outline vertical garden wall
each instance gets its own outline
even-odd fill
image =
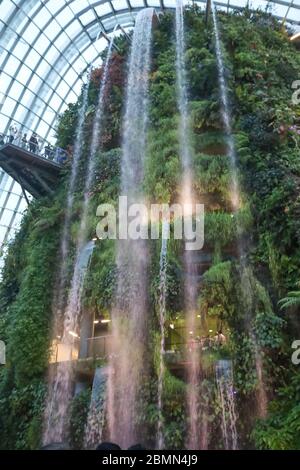
[[[234,212],[230,191],[230,168],[220,107],[218,79],[212,26],[196,8],[185,11],[187,74],[194,176],[194,192],[198,201],[205,204],[205,244],[198,257],[199,286],[198,313],[203,321],[203,329],[215,325],[226,333],[227,343],[204,354],[201,394],[207,414],[209,433],[208,448],[223,448],[220,405],[211,366],[219,359],[230,358],[234,365],[234,391],[238,416],[237,423],[239,448],[282,449],[299,449],[300,410],[299,406],[300,372],[291,361],[291,343],[300,335],[299,306],[289,291],[297,291],[300,278],[300,167],[299,150],[300,107],[292,104],[292,82],[297,79],[300,63],[299,53],[289,41],[287,34],[271,16],[262,13],[218,14],[219,19],[237,155],[241,202],[239,210]],[[0,288],[0,338],[7,343],[7,365],[0,370],[0,447],[13,449],[39,448],[51,341],[53,301],[59,263],[59,245],[71,161],[65,169],[55,195],[31,203],[24,218],[20,231],[9,247]],[[150,203],[173,203],[179,200],[181,170],[179,153],[175,58],[174,15],[166,12],[154,28],[150,80],[150,109],[144,190]],[[102,151],[98,153],[95,178],[89,211],[89,236],[94,238],[97,223],[96,208],[101,203],[117,203],[120,181],[121,131],[129,45],[125,38],[120,38],[110,64],[110,81],[105,97],[107,109],[104,121]],[[158,297],[160,240],[152,240],[151,245],[151,263],[149,279],[149,329],[148,362],[145,366],[145,385],[140,392],[141,401],[137,405],[142,438],[148,447],[154,447],[158,415],[156,406],[159,338]],[[85,282],[82,311],[96,309],[109,319],[116,283],[115,241],[98,239]],[[184,375],[167,368],[164,380],[164,434],[167,448],[182,448],[185,442],[186,424],[185,400],[186,386]],[[183,325],[183,281],[182,244],[171,239],[168,247],[166,340],[172,343],[172,332],[168,324]],[[76,237],[79,228],[81,198],[84,185],[85,166],[102,69],[92,71],[84,131],[85,142],[72,216],[70,254],[68,268],[71,277]],[[81,449],[90,393],[86,390],[75,397],[71,406],[71,445]],[[72,150],[76,128],[79,103],[70,106],[60,119],[57,130],[58,145]],[[268,409],[261,411],[254,341],[260,352]],[[243,247],[245,268],[241,277],[240,243]],[[289,298],[284,309],[278,303],[284,296]]]

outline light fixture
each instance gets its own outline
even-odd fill
[[[214,331],[211,329],[210,328],[209,333],[212,333]]]
[[[100,323],[104,324],[108,323],[112,320],[108,319],[104,319],[100,321],[102,322]]]
[[[189,331],[189,334],[192,335],[193,333],[193,331]]]
[[[93,241],[97,241],[97,237],[95,237],[91,240]]]
[[[77,334],[74,332],[73,331],[69,331],[69,333],[72,337],[79,338],[78,334]]]
[[[197,318],[201,318],[201,315],[199,314],[198,313]]]
[[[174,329],[174,324],[172,322],[170,325],[171,330],[172,329]]]
[[[290,37],[291,42],[292,41],[296,39],[300,38],[300,32],[296,33]]]
[[[94,320],[94,324],[98,324],[99,322],[99,320]]]

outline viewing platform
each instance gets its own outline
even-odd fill
[[[29,151],[16,145],[9,143],[0,146],[0,165],[2,169],[21,185],[22,189],[26,191],[36,198],[47,195],[53,194],[59,178],[63,164],[50,160],[45,157]]]

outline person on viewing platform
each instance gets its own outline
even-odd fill
[[[51,145],[48,142],[44,149],[44,152],[45,158],[49,159],[53,159],[53,154]]]
[[[35,132],[34,131],[31,137],[30,136],[29,144],[29,148],[30,152],[36,153],[37,147],[38,147],[38,143],[37,136]]]
[[[24,134],[21,141],[21,147],[24,149],[28,148],[27,147],[28,142],[27,138],[27,134],[25,132]]]
[[[16,135],[14,142],[14,145],[21,146],[22,138],[22,132],[23,131],[19,130]]]
[[[13,142],[17,136],[18,132],[18,130],[15,124],[12,124],[9,129],[9,142],[12,143],[13,143]]]
[[[0,135],[0,146],[5,145],[4,136],[1,132]]]
[[[55,162],[61,164],[62,164],[66,163],[67,159],[67,155],[65,151],[62,148],[58,147],[56,149],[55,158]]]

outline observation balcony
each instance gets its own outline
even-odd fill
[[[25,190],[36,198],[54,193],[64,162],[67,161],[68,156],[66,152],[62,149],[46,147],[38,153],[31,151],[25,146],[18,145],[6,139],[0,142],[0,165],[2,169],[16,181],[20,184],[25,195]]]

